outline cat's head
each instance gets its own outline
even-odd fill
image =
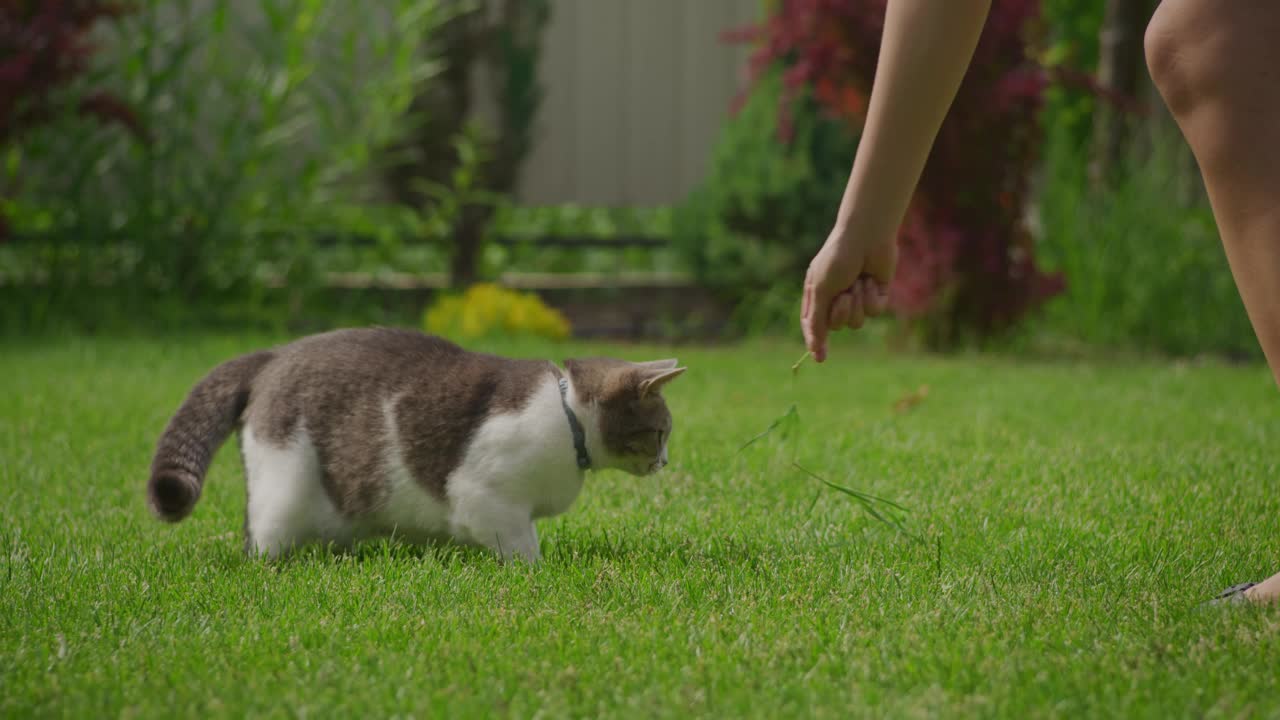
[[[667,464],[667,444],[672,431],[672,417],[660,392],[663,386],[686,371],[674,359],[637,363],[606,358],[568,359],[565,364],[580,402],[592,409],[589,420],[595,424],[599,447],[592,449],[595,466],[619,469],[638,476],[652,474]]]

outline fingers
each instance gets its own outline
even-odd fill
[[[863,299],[865,292],[863,286],[865,279],[859,279],[853,286],[839,295],[833,303],[828,325],[833,331],[846,327],[854,330],[861,328],[865,321],[865,314],[863,306]]]
[[[830,296],[814,283],[811,270],[809,275],[806,279],[804,301],[804,310],[802,314],[802,326],[807,348],[818,362],[823,362],[826,358]]]
[[[887,312],[889,296],[887,289],[879,282],[870,276],[862,276],[852,287],[838,295],[832,303],[828,320],[828,326],[831,332],[847,327],[856,330],[863,327],[867,319],[881,316]]]
[[[844,328],[857,330],[863,327],[867,319],[881,314],[887,309],[887,294],[872,277],[861,277],[850,288],[840,293],[832,300],[827,303],[825,293],[810,284],[806,286],[803,325],[808,348],[819,362],[826,359],[828,333]],[[827,313],[821,310],[827,306]]]
[[[846,293],[851,299],[852,309],[846,324],[850,329],[857,330],[861,328],[865,322],[866,318],[863,301],[866,279],[861,279]]]
[[[861,328],[865,321],[866,317],[863,306],[863,299],[865,292],[863,285],[866,280],[859,280],[850,288],[839,294],[832,303],[828,323],[830,330],[835,331],[847,327],[855,330]]]
[[[889,303],[889,293],[886,285],[880,281],[870,278],[864,278],[862,304],[866,317],[878,317],[887,312]]]
[[[818,363],[825,361],[828,351],[828,337],[830,332],[844,328],[861,329],[867,320],[887,313],[889,301],[888,285],[896,263],[896,246],[889,245],[860,260],[841,253],[839,245],[831,245],[831,240],[814,259],[807,272],[802,299],[801,324],[807,349]],[[845,273],[851,269],[856,273],[860,265],[863,273],[849,286],[844,285],[851,279]]]
[[[853,292],[848,291],[840,293],[833,302],[831,308],[829,320],[829,327],[833,329],[837,330],[847,325],[853,315],[853,311],[857,294]]]
[[[812,312],[813,292],[812,269],[806,273],[803,293],[802,308],[802,322],[808,320]]]

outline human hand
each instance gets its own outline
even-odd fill
[[[802,327],[807,347],[818,363],[826,359],[828,333],[845,327],[860,329],[867,318],[881,315],[888,310],[890,284],[896,264],[897,252],[896,242],[866,242],[859,236],[837,229],[830,234],[824,245],[811,262],[805,280],[802,314]]]

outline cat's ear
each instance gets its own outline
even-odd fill
[[[637,367],[644,369],[667,370],[676,368],[679,361],[673,358],[669,359],[657,360],[632,363]]]
[[[656,394],[666,384],[686,371],[687,367],[676,367],[669,369],[650,369],[645,371],[638,385],[639,397],[644,398],[651,394]]]

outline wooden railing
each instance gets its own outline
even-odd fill
[[[532,272],[505,272],[495,280],[504,286],[535,293],[568,316],[578,337],[626,339],[683,339],[715,337],[723,334],[728,322],[730,308],[686,273],[620,271],[568,273]],[[435,296],[451,287],[446,273],[372,272],[330,272],[324,278],[322,293],[348,306],[355,303],[375,303],[388,311],[413,312],[427,306]],[[503,246],[587,250],[662,249],[670,244],[665,238],[630,235],[607,237],[560,234],[536,237],[502,237],[494,240]],[[328,236],[315,239],[318,248],[340,245],[373,245],[374,238],[357,236]],[[286,282],[283,278],[267,280],[268,286],[283,289]],[[39,241],[38,237],[11,238],[16,242]],[[23,282],[42,282],[37,277]]]
[[[495,280],[504,286],[537,293],[544,301],[562,311],[571,321],[578,337],[626,339],[702,339],[722,335],[728,325],[729,307],[685,273],[620,271],[568,273],[527,272],[505,272]],[[330,291],[359,294],[382,303],[408,302],[426,305],[434,295],[449,288],[449,276],[444,273],[347,273],[330,273],[327,279]],[[624,235],[609,237],[557,234],[537,237],[500,237],[493,241],[507,247],[591,250],[661,249],[669,246],[668,239],[650,236]],[[371,243],[372,239],[330,238],[321,243]]]

